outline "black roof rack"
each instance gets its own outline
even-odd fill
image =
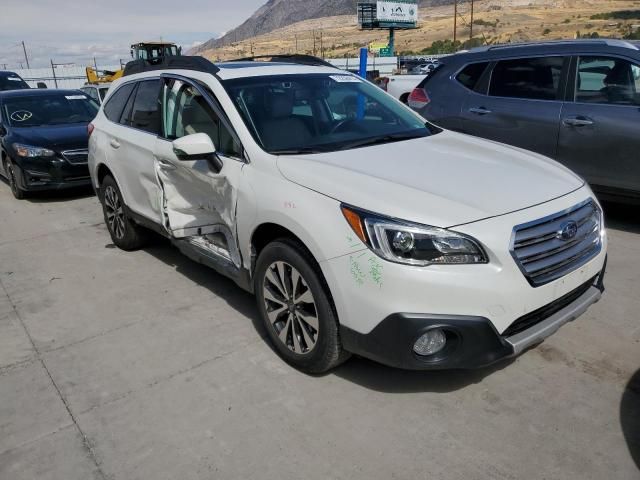
[[[127,63],[124,70],[123,76],[126,76],[139,73],[158,70],[173,69],[195,70],[207,73],[215,74],[220,70],[217,66],[203,57],[197,56],[166,56],[157,59],[141,60],[134,60]]]
[[[241,62],[264,61],[290,63],[312,66],[326,66],[335,68],[335,66],[328,62],[315,56],[299,54],[276,54],[274,55],[268,55],[252,56],[230,60],[227,62]]]
[[[483,46],[474,48],[468,51],[474,53],[491,51],[503,49],[510,49],[524,47],[539,47],[552,46],[575,45],[606,45],[612,47],[628,48],[630,49],[639,50],[638,45],[626,40],[601,38],[599,39],[579,39],[557,40],[530,41],[509,43]]]

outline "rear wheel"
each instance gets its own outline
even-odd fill
[[[136,224],[129,216],[120,191],[115,181],[111,176],[107,175],[104,179],[100,190],[101,194],[101,201],[103,208],[104,218],[112,240],[115,245],[124,250],[129,251],[138,249],[143,246],[147,238],[147,233],[144,228]]]
[[[20,168],[13,164],[10,160],[5,160],[5,165],[4,163],[5,170],[13,196],[17,199],[24,199],[26,196],[26,192],[19,187],[16,174],[16,168]]]
[[[308,252],[298,243],[288,239],[280,239],[266,246],[260,254],[256,266],[254,285],[259,310],[268,334],[274,346],[283,359],[300,370],[311,373],[322,373],[335,367],[347,359],[350,355],[342,349],[337,318],[327,288],[317,265]]]

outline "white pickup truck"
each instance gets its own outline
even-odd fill
[[[421,81],[425,79],[426,75],[389,75],[381,78],[377,83],[390,94],[401,101],[406,104],[408,102],[408,98],[414,88],[416,88]]]

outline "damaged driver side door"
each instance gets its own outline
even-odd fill
[[[156,172],[161,194],[161,214],[165,228],[181,249],[187,244],[196,251],[198,256],[204,255],[229,264],[223,267],[240,268],[241,261],[236,238],[236,220],[235,215],[238,189],[245,163],[241,146],[213,95],[204,86],[180,77],[164,76],[161,93],[162,111],[162,135],[158,137],[154,152]],[[209,148],[202,148],[202,133],[210,138]]]

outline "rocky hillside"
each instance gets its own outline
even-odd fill
[[[251,17],[238,27],[230,31],[221,38],[209,40],[195,49],[190,53],[195,54],[261,35],[292,24],[307,20],[340,15],[355,15],[358,0],[268,0],[266,4],[257,10]],[[421,0],[421,8],[452,4],[454,0]]]
[[[473,33],[470,28],[470,5],[468,1],[459,3],[458,40],[465,41],[473,35],[474,41],[489,44],[540,40],[568,39],[580,35],[620,38],[637,27],[637,20],[608,20],[607,12],[638,9],[640,0],[476,0]],[[360,48],[372,42],[383,43],[387,41],[388,32],[381,30],[359,30],[355,14],[350,14],[310,19],[294,23],[267,33],[217,47],[205,47],[197,53],[216,62],[253,55],[264,55],[292,53],[315,55],[327,58],[357,57]],[[418,28],[396,32],[396,52],[400,54],[423,54],[427,48],[433,53],[446,53],[432,50],[435,41],[451,40],[453,27],[453,6],[448,2],[441,6],[421,7]]]

